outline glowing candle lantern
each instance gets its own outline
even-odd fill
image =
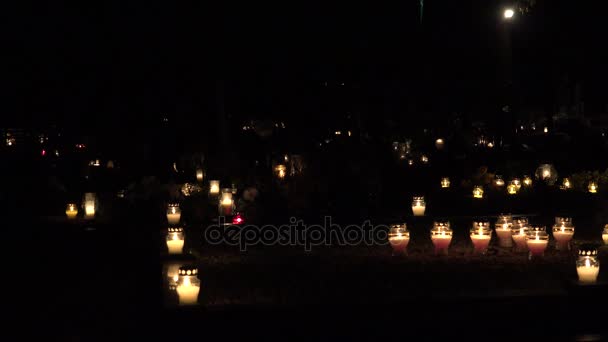
[[[497,175],[496,176],[495,181],[495,185],[499,187],[501,187],[505,185],[505,183],[502,177],[503,176]]]
[[[449,188],[450,186],[450,179],[447,177],[443,177],[441,180],[441,187],[444,188]]]
[[[512,184],[509,184],[507,187],[507,192],[509,195],[513,195],[517,194],[518,189],[516,185]]]
[[[234,204],[232,190],[231,188],[223,188],[221,194],[219,204],[219,212],[220,216],[228,216],[232,215],[234,207]]]
[[[209,195],[216,196],[214,195],[219,195],[220,191],[220,181],[218,180],[210,180],[209,185],[210,183],[209,191]]]
[[[571,189],[571,183],[569,179],[570,178],[564,178],[562,182],[562,189],[566,190]]]
[[[526,175],[525,175],[523,179],[523,184],[525,187],[529,187],[532,186],[532,178],[530,176]]]
[[[276,165],[274,169],[275,176],[280,180],[286,179],[285,178],[287,169],[285,165],[281,164],[277,165]]]
[[[178,225],[181,219],[181,209],[179,205],[180,204],[169,204],[167,210],[167,220],[170,225]]]
[[[575,227],[572,224],[571,218],[564,218],[556,217],[556,223],[553,227],[553,236],[556,242],[556,250],[570,250],[570,242],[572,239],[575,231]]]
[[[519,252],[527,251],[526,237],[528,232],[528,221],[525,217],[521,217],[513,220],[512,227],[512,238],[515,243],[516,251],[521,251]]]
[[[482,199],[483,197],[484,191],[482,186],[474,186],[473,191],[473,197],[478,199]]]
[[[393,255],[407,255],[407,247],[409,243],[410,239],[410,234],[407,229],[406,224],[395,224],[390,226],[388,237],[389,242],[393,249]]]
[[[598,186],[596,182],[594,181],[590,181],[588,185],[588,189],[589,193],[597,193],[598,189]]]
[[[179,305],[192,305],[197,304],[198,300],[198,296],[200,291],[200,281],[198,277],[198,269],[194,266],[181,266],[178,272],[178,278],[176,290],[179,298]]]
[[[587,245],[583,245],[579,250],[576,265],[579,282],[586,284],[596,283],[599,273],[600,263],[597,256],[598,252],[595,246]]]
[[[449,222],[445,223],[441,222],[435,222],[434,226],[431,230],[431,239],[433,243],[435,250],[436,255],[442,254],[447,255],[448,253],[448,249],[452,239],[453,232],[450,228]]]
[[[94,193],[85,193],[84,198],[83,204],[85,211],[85,219],[92,219],[95,217],[96,207],[96,194]]]
[[[536,178],[543,181],[549,185],[554,185],[558,177],[557,172],[553,165],[551,164],[541,164],[537,169],[535,173]]]
[[[512,215],[499,215],[495,228],[499,241],[499,246],[509,248],[507,247],[512,247]]]
[[[429,159],[427,155],[422,155],[421,157],[421,161],[423,164],[427,164],[429,161]]]
[[[605,225],[602,235],[603,242],[608,245],[608,224],[606,225]]]
[[[444,140],[441,138],[437,138],[435,142],[435,146],[438,150],[442,150],[444,148],[445,144]]]
[[[426,205],[425,200],[423,196],[419,196],[417,197],[413,197],[412,208],[412,209],[414,216],[424,216]]]
[[[77,217],[78,211],[76,204],[71,203],[67,205],[66,210],[66,214],[68,218],[69,219],[73,219]]]
[[[411,166],[415,165],[414,164],[414,160],[413,159],[409,159],[408,161],[408,165]],[[404,156],[403,156],[404,158],[406,157]]]
[[[169,254],[181,254],[183,251],[185,236],[183,228],[179,227],[169,227],[167,236],[166,241],[167,246]]]
[[[549,237],[544,227],[540,226],[535,227],[531,227],[528,232],[526,236],[526,244],[529,251],[529,260],[537,257],[542,257],[548,245]]]
[[[202,168],[197,168],[196,171],[196,180],[199,182],[203,182],[204,178],[204,172]]]
[[[520,189],[522,185],[520,179],[518,178],[513,178],[510,183],[511,184],[515,186],[516,186],[517,190],[519,190]]]
[[[474,246],[474,254],[485,254],[489,245],[492,234],[492,230],[490,228],[490,222],[474,222],[472,227],[470,233],[471,240]]]

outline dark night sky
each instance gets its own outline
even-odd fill
[[[177,4],[154,1],[57,2],[3,5],[3,108],[5,125],[60,122],[80,123],[97,127],[115,127],[118,122],[132,128],[157,119],[162,112],[184,117],[196,115],[202,117],[213,113],[215,102],[215,79],[226,80],[227,111],[236,117],[263,116],[311,118],[321,120],[330,107],[323,98],[329,92],[320,85],[325,81],[346,83],[346,90],[341,90],[345,108],[358,108],[389,117],[424,112],[438,115],[455,111],[487,112],[495,109],[500,86],[501,26],[499,1],[425,1],[425,18],[422,27],[418,22],[418,0],[392,4],[336,4],[288,3],[264,5],[257,2],[212,8],[205,4]],[[606,23],[595,1],[538,0],[531,13],[513,22],[513,53],[515,85],[521,102],[543,108],[550,107],[555,99],[555,85],[566,76],[585,81],[585,100],[605,103],[607,70]]]

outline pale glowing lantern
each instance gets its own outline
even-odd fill
[[[410,239],[410,233],[407,229],[406,223],[402,224],[395,224],[391,225],[389,230],[388,237],[389,242],[393,249],[393,255],[407,255],[407,247],[409,243]]]
[[[232,190],[231,188],[223,188],[221,194],[219,204],[219,215],[222,216],[228,216],[232,215],[234,208],[234,204]]]
[[[570,181],[569,178],[564,178],[562,182],[562,188],[566,190],[569,189],[571,189],[572,186]]]
[[[516,186],[517,190],[519,190],[520,189],[522,185],[520,179],[518,178],[513,178],[510,183],[511,184]]]
[[[474,254],[485,254],[489,245],[492,235],[492,231],[490,228],[490,222],[474,222],[472,227],[470,231],[470,237],[474,247]]]
[[[96,207],[97,202],[96,195],[95,193],[85,193],[84,197],[83,204],[85,211],[85,219],[92,219],[95,217]]]
[[[578,258],[576,262],[577,273],[578,277],[580,283],[589,284],[596,283],[599,274],[600,264],[598,257],[598,252],[595,246],[587,245],[583,245],[579,250],[578,254]]]
[[[511,231],[513,223],[512,216],[510,215],[500,215],[497,221],[495,226],[496,234],[498,237],[500,247],[506,247],[504,248],[512,247],[512,231]]]
[[[450,186],[450,179],[447,177],[443,177],[441,180],[441,187],[444,188],[449,188]]]
[[[442,222],[435,222],[434,226],[431,230],[431,239],[433,243],[436,255],[442,254],[447,255],[449,246],[452,240],[453,232],[450,227],[449,222],[446,223]]]
[[[414,197],[413,198],[412,205],[412,209],[414,216],[424,216],[426,205],[425,200],[423,196],[416,196]]]
[[[591,193],[597,193],[598,189],[598,187],[597,182],[593,181],[590,181],[588,185],[588,192]]]
[[[473,197],[478,199],[482,199],[483,197],[484,191],[482,186],[474,186],[473,191]]]
[[[495,185],[499,187],[501,187],[505,185],[505,183],[502,177],[503,176],[497,175],[496,174],[495,181]]]
[[[608,224],[605,226],[603,230],[602,237],[604,244],[607,244],[608,246]]]
[[[530,227],[528,232],[526,236],[526,243],[529,253],[529,260],[537,257],[542,257],[548,245],[549,237],[544,226],[537,226],[535,227]]]
[[[204,178],[204,172],[202,168],[197,168],[196,171],[196,178],[197,182],[203,182]]]
[[[518,190],[518,187],[514,184],[509,184],[507,187],[507,193],[511,195],[513,195],[517,194]]]
[[[69,218],[67,219],[72,219],[76,218],[78,213],[78,209],[76,204],[70,203],[71,204],[67,204],[66,211],[66,216]]]
[[[556,250],[570,250],[570,242],[572,239],[576,228],[572,224],[572,219],[568,218],[556,217],[556,222],[552,230],[554,238],[556,242]]]
[[[532,178],[530,176],[526,175],[525,175],[523,179],[523,185],[527,187],[533,186],[532,185]]]
[[[178,225],[181,219],[181,209],[179,205],[180,204],[173,203],[168,205],[167,212],[167,220],[170,225]]]
[[[209,184],[209,195],[218,195],[220,192],[220,181],[218,180],[210,180]]]
[[[438,150],[442,150],[444,148],[445,144],[444,140],[441,138],[437,138],[435,142],[435,146]]]
[[[535,173],[536,178],[543,181],[547,184],[550,185],[554,185],[557,180],[558,176],[557,172],[555,168],[552,164],[541,164],[537,169]]]
[[[176,290],[179,300],[179,305],[193,305],[197,304],[198,300],[198,296],[200,291],[200,281],[198,277],[198,269],[194,266],[181,266],[178,272],[178,278]]]
[[[287,169],[285,165],[281,164],[277,165],[276,165],[274,169],[275,176],[280,180],[286,179],[285,178]]]
[[[184,232],[182,227],[168,227],[168,233],[166,238],[166,242],[169,254],[181,254],[183,251],[185,236]]]
[[[427,164],[429,161],[429,159],[427,155],[422,155],[421,157],[421,161],[423,164]]]

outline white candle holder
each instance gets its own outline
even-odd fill
[[[178,272],[178,278],[176,290],[179,300],[179,305],[194,305],[198,303],[198,297],[200,290],[200,281],[198,277],[198,269],[194,266],[181,266]]]
[[[430,231],[432,243],[433,241],[435,255],[448,255],[448,249],[453,235],[453,231],[450,228],[449,222],[435,222],[433,227]]]
[[[219,209],[219,215],[222,216],[229,216],[233,214],[234,208],[234,202],[233,198],[232,189],[230,188],[225,188],[223,189],[222,189],[218,207]]]
[[[416,196],[414,197],[413,198],[412,207],[413,215],[416,216],[424,216],[426,205],[425,200],[423,196]]]
[[[499,247],[509,248],[513,246],[512,239],[512,229],[513,223],[511,215],[500,215],[497,221],[495,226],[496,234],[498,237]]]
[[[492,231],[490,228],[490,222],[473,222],[473,226],[470,231],[470,237],[474,247],[474,254],[478,254],[478,255],[486,253],[492,236]]]
[[[578,253],[578,258],[576,262],[576,265],[579,282],[585,284],[592,284],[597,282],[598,274],[599,276],[600,263],[597,256],[598,252],[595,246],[591,246],[581,246]]]
[[[85,193],[84,196],[83,205],[85,213],[84,216],[85,219],[93,219],[95,216],[97,208],[97,201],[96,194],[94,193]]]
[[[449,177],[443,177],[441,180],[441,188],[450,188],[450,181]]]
[[[73,203],[68,203],[66,209],[66,215],[68,219],[74,219],[76,218],[78,214],[78,210],[77,205]]]
[[[393,249],[393,256],[403,255],[407,255],[407,247],[409,243],[410,239],[410,233],[407,229],[406,223],[402,224],[395,224],[391,225],[389,230],[388,237],[389,242]]]
[[[484,194],[484,191],[482,186],[474,186],[473,189],[473,197],[477,199],[482,199]]]
[[[167,221],[169,225],[177,225],[180,223],[181,219],[181,209],[178,203],[173,203],[168,205],[167,212]]]
[[[219,195],[220,191],[220,181],[218,180],[210,180],[209,185],[209,195],[211,196],[215,196]]]
[[[543,257],[549,241],[549,237],[544,226],[536,226],[534,227],[530,227],[528,232],[526,236],[526,243],[529,253],[529,259],[531,260],[536,258]]]
[[[169,254],[182,254],[184,245],[185,237],[184,231],[182,227],[168,227],[168,233],[166,238],[166,242]]]
[[[523,252],[527,251],[526,239],[528,231],[528,221],[525,217],[521,217],[513,220],[512,227],[512,239],[515,244],[515,252]]]
[[[571,218],[565,218],[569,221],[564,221],[557,223],[558,219],[562,218],[556,218],[556,223],[553,227],[552,231],[556,244],[556,250],[570,250],[570,242],[572,239],[575,231],[575,227],[572,224]]]

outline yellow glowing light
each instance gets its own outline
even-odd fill
[[[441,179],[441,187],[444,188],[449,188],[450,186],[450,179],[447,177],[445,177]]]
[[[509,8],[504,11],[503,15],[505,19],[509,19],[513,18],[513,17],[515,13],[513,9],[512,9]]]
[[[482,187],[480,186],[475,186],[473,189],[473,197],[479,199],[483,198],[484,191]]]
[[[590,183],[589,181],[588,189],[589,193],[597,193],[598,189],[598,186],[596,182],[592,181]]]

